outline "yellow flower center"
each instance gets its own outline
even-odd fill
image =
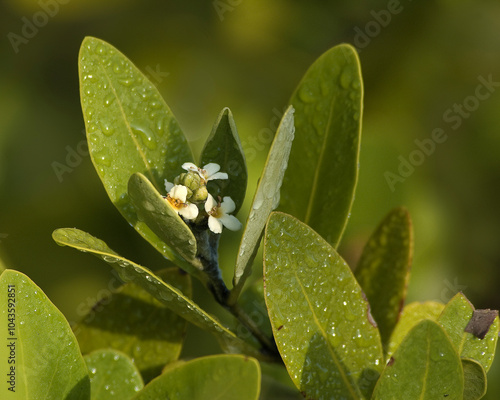
[[[216,206],[212,207],[212,209],[207,213],[211,216],[215,218],[220,218],[221,216],[220,208],[217,204]]]
[[[169,194],[166,195],[167,199],[172,206],[176,209],[178,210],[179,209],[187,206],[188,205],[182,202],[182,201],[176,198],[172,198]]]

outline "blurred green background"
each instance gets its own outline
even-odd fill
[[[499,205],[500,169],[500,71],[500,4],[496,1],[399,1],[344,2],[263,0],[163,1],[4,0],[0,4],[1,48],[0,61],[0,256],[6,265],[28,274],[65,314],[70,321],[76,321],[106,289],[111,276],[109,267],[97,259],[54,244],[50,235],[57,227],[77,227],[105,240],[115,251],[153,269],[161,268],[165,262],[130,228],[110,203],[86,153],[84,127],[79,101],[77,58],[81,40],[88,35],[104,39],[125,53],[157,86],[178,119],[197,156],[221,108],[231,107],[246,151],[250,170],[250,186],[240,220],[244,219],[271,140],[264,130],[273,125],[273,117],[282,111],[306,68],[328,48],[345,41],[359,48],[365,86],[365,106],[359,184],[351,219],[339,252],[354,266],[368,235],[391,208],[406,204],[412,216],[415,230],[415,253],[408,300],[448,300],[461,289],[478,308],[500,308],[500,210]],[[185,356],[219,351],[214,341],[191,328]],[[223,236],[225,275],[229,281],[239,236],[226,232]],[[419,160],[415,140],[425,141],[440,127],[447,139]],[[397,174],[402,162],[411,158],[420,165],[391,189],[386,172]],[[490,373],[488,399],[500,397],[500,361],[496,361]],[[197,302],[209,302],[203,293],[197,293]]]

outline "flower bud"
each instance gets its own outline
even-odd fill
[[[203,183],[202,179],[197,172],[189,171],[190,172],[180,174],[174,181],[177,184],[185,186],[187,189],[187,200],[194,203],[198,202],[202,202],[206,200],[208,193],[206,187]]]
[[[207,189],[205,185],[201,185],[197,190],[192,193],[192,195],[190,199],[191,202],[203,202],[207,199],[208,193]]]

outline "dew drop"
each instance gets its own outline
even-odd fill
[[[156,130],[160,135],[164,133],[164,130],[165,116],[161,116],[157,118],[155,122],[155,126]]]
[[[157,142],[155,137],[153,133],[146,124],[138,122],[133,122],[135,123],[131,123],[131,128],[133,133],[137,136],[139,136],[146,147],[151,150],[155,150],[157,147]]]
[[[344,89],[348,89],[350,85],[352,79],[350,73],[347,71],[343,71],[340,77],[340,84]]]
[[[106,150],[102,150],[104,151],[98,152],[93,154],[93,158],[96,163],[104,166],[109,167],[111,164],[111,159],[109,156],[108,152]]]
[[[122,85],[126,87],[128,87],[132,86],[135,82],[134,78],[132,77],[128,77],[130,78],[119,79],[118,82]]]
[[[312,92],[311,92],[307,86],[302,86],[298,93],[300,100],[301,100],[306,103],[311,103],[315,101],[315,97]]]
[[[102,133],[107,136],[111,136],[113,134],[114,130],[113,126],[107,121],[102,119],[100,121],[100,125]]]
[[[254,200],[252,207],[253,210],[259,210],[262,205],[264,201],[262,194],[258,193],[257,194]]]
[[[112,94],[107,95],[104,100],[104,105],[107,107],[111,105],[114,101],[116,97]]]

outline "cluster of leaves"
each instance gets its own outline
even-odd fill
[[[7,269],[0,278],[0,289],[6,294],[8,285],[15,285],[17,291],[16,322],[18,371],[16,396],[70,399],[255,399],[259,398],[358,399],[480,399],[486,391],[486,374],[493,360],[499,329],[498,312],[475,309],[460,292],[446,305],[435,302],[409,304],[403,308],[410,271],[413,238],[410,217],[403,207],[391,211],[371,236],[354,273],[336,251],[348,219],[357,181],[363,93],[359,61],[353,47],[341,44],[322,55],[307,72],[294,94],[277,130],[248,215],[236,261],[232,290],[228,290],[218,274],[218,264],[206,264],[200,237],[165,201],[162,192],[164,178],[170,181],[181,172],[181,164],[194,161],[190,148],[170,110],[154,87],[121,52],[99,39],[85,38],[80,53],[81,98],[91,158],[112,202],[133,227],[175,266],[154,272],[117,254],[102,241],[77,229],[58,229],[52,234],[56,243],[94,254],[109,264],[125,283],[110,296],[103,299],[72,329],[40,289],[23,274]],[[226,108],[220,114],[202,152],[199,165],[218,163],[229,178],[208,189],[216,196],[231,196],[239,210],[245,197],[247,174],[245,160],[231,112]],[[184,361],[178,360],[188,322],[214,334],[225,354]],[[191,300],[191,276],[201,280],[217,299],[251,335],[240,336]],[[245,285],[263,237],[263,280]],[[218,235],[205,231],[216,252]],[[257,323],[248,317],[254,312],[268,316]],[[2,318],[7,319],[7,299],[2,297]],[[0,357],[7,360],[9,348],[0,347]]]

